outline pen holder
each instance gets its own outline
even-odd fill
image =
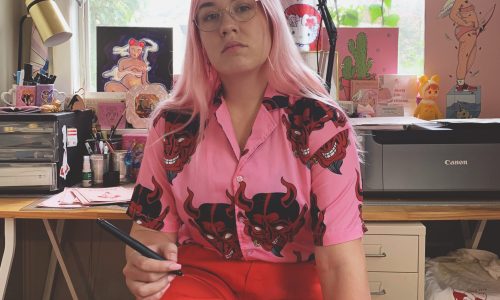
[[[126,158],[127,150],[114,150],[114,151],[111,155],[111,171],[117,171],[119,175],[119,179],[120,183],[125,183],[128,181],[127,178],[127,168],[125,160]]]
[[[108,172],[109,160],[109,156],[106,154],[92,154],[90,157],[91,168],[93,177],[93,185],[102,185],[104,181],[103,182],[104,177],[103,179],[104,174]]]

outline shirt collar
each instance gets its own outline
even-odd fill
[[[276,109],[286,108],[290,105],[289,97],[275,90],[272,86],[268,84],[264,93],[262,104],[268,111],[272,111]],[[214,108],[214,113],[219,108],[222,103],[223,93],[222,84],[217,90],[213,99],[212,104]]]

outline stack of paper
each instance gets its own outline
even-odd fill
[[[37,205],[37,207],[66,208],[74,208],[101,205],[118,204],[127,203],[130,201],[133,191],[133,187],[126,188],[119,186],[121,187],[97,188],[66,188],[60,193],[53,196]]]
[[[413,117],[383,117],[361,118],[350,118],[350,121],[354,128],[360,130],[364,129],[373,130],[403,130],[407,129],[410,125],[418,125],[416,126],[424,125],[429,126],[437,124],[440,125],[434,121],[428,121]]]

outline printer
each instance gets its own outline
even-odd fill
[[[430,127],[414,125],[406,126],[397,130],[369,130],[363,129],[357,131],[364,151],[364,162],[362,166],[363,192],[367,196],[417,196],[423,194],[439,195],[448,194],[469,196],[473,194],[490,195],[500,195],[500,123],[472,122],[442,122],[437,126]]]

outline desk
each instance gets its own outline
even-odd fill
[[[0,299],[4,299],[11,267],[14,257],[16,240],[15,219],[42,219],[53,250],[50,260],[48,273],[45,286],[43,299],[49,299],[50,297],[56,264],[58,262],[73,299],[78,299],[78,298],[64,261],[59,244],[62,234],[65,219],[70,219],[88,220],[100,218],[111,219],[129,219],[123,210],[98,207],[76,209],[56,210],[41,209],[39,210],[21,210],[39,199],[40,198],[0,198],[0,218],[5,219],[5,247],[0,267]],[[50,224],[49,219],[58,219],[55,233]]]
[[[52,210],[21,210],[25,207],[40,199],[34,198],[0,198],[0,218],[5,218],[5,248],[0,268],[0,295],[3,300],[15,251],[15,219],[42,219],[53,249],[53,256],[49,265],[49,270],[44,293],[44,298],[49,297],[52,284],[51,273],[53,274],[57,262],[60,266],[73,299],[78,299],[62,256],[59,245],[64,219],[95,219],[99,218],[114,219],[128,219],[127,215],[121,210],[101,208],[97,207],[82,209]],[[404,200],[366,199],[363,209],[363,217],[365,221],[414,221],[437,220],[480,220],[473,237],[472,247],[477,245],[487,220],[500,220],[500,199],[476,202],[454,201]],[[55,235],[48,221],[50,219],[58,219]]]

